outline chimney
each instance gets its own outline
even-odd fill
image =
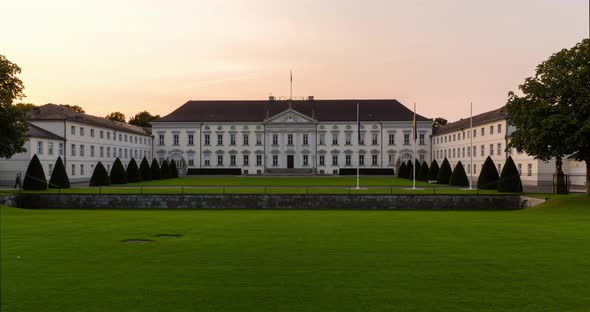
[[[308,100],[310,101],[314,101],[314,96],[308,96]]]

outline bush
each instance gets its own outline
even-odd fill
[[[148,162],[146,158],[144,157],[141,162],[140,167],[140,171],[141,179],[144,181],[151,181],[152,179],[152,172]]]
[[[514,162],[510,156],[509,156],[502,170],[498,183],[498,192],[522,192],[522,184],[519,172]]]
[[[169,168],[170,168],[167,160],[165,160],[162,162],[161,169],[161,178],[164,179],[169,179],[170,177],[170,172]]]
[[[151,170],[152,180],[159,180],[162,178],[161,175],[161,170],[159,165],[156,159],[154,158],[151,164]]]
[[[47,183],[43,168],[41,163],[39,159],[36,154],[35,154],[30,161],[26,172],[22,186],[22,189],[27,190],[47,190]]]
[[[499,176],[498,171],[493,161],[489,155],[485,161],[482,167],[478,178],[477,185],[477,189],[497,189],[498,185]]]
[[[398,171],[398,178],[407,178],[407,167],[405,163],[406,162],[402,162],[402,163]]]
[[[469,186],[469,181],[464,168],[460,160],[456,165],[451,175],[450,179],[449,184],[455,186]]]
[[[134,158],[131,158],[126,170],[127,181],[130,182],[141,182],[142,180],[139,169],[136,162]]]
[[[176,164],[177,163],[173,160],[170,161],[169,172],[170,178],[178,178],[178,170]]]
[[[429,168],[426,162],[424,161],[421,166],[419,172],[418,170],[418,175],[416,179],[419,181],[428,181],[428,178]]]
[[[438,172],[437,179],[437,184],[449,184],[450,179],[452,172],[452,170],[448,161],[447,158],[444,158],[443,162]]]
[[[408,161],[407,164],[406,169],[407,167],[406,179],[413,179],[413,174],[414,166],[412,162],[410,161]]]
[[[89,185],[92,186],[106,186],[111,184],[110,181],[109,175],[103,164],[99,161],[96,166],[91,177]]]
[[[51,188],[70,188],[70,182],[63,162],[61,157],[59,156],[56,161],[54,168],[51,175],[48,187]]]
[[[437,180],[437,178],[439,170],[439,166],[436,160],[433,160],[429,169],[428,178],[429,181],[433,181]]]
[[[110,173],[110,180],[111,184],[126,184],[127,182],[127,178],[124,166],[119,158],[116,158]]]

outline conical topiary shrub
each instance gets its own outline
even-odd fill
[[[455,186],[469,186],[469,181],[466,174],[465,170],[460,160],[455,166],[450,178],[449,184]]]
[[[159,180],[162,178],[161,175],[161,169],[159,165],[157,160],[154,158],[151,164],[151,168],[150,166],[152,176],[152,180]]]
[[[407,174],[406,178],[412,180],[413,178],[413,174],[414,166],[412,162],[413,161],[408,161],[407,164]]]
[[[438,172],[437,179],[437,184],[449,184],[450,179],[452,172],[452,170],[448,161],[447,158],[444,158],[443,162]]]
[[[178,178],[178,170],[176,165],[176,161],[172,160],[170,161],[169,172],[170,178]]]
[[[429,181],[436,181],[437,179],[438,174],[439,170],[439,166],[436,160],[433,160],[429,169],[428,178]]]
[[[48,187],[51,188],[70,188],[70,183],[62,158],[58,156],[51,175]]]
[[[424,161],[421,166],[419,172],[418,170],[418,175],[416,179],[419,181],[428,181],[428,178],[429,168],[426,162]]]
[[[162,179],[166,179],[170,178],[170,174],[168,161],[166,160],[165,159],[162,163],[161,168],[161,177]]]
[[[148,162],[146,158],[144,157],[141,162],[139,170],[140,170],[140,174],[143,181],[151,181],[152,179],[152,172]]]
[[[477,189],[497,189],[498,187],[499,174],[495,164],[489,155],[485,161],[480,172],[477,183]]]
[[[402,162],[398,171],[398,178],[407,178],[407,167],[405,163],[406,162]]]
[[[89,185],[92,186],[105,186],[110,185],[110,180],[109,175],[103,164],[99,161],[96,166],[91,177]]]
[[[119,158],[117,158],[113,164],[113,166],[111,169],[110,176],[110,180],[111,184],[126,184],[127,182],[127,178],[124,166]]]
[[[42,165],[39,159],[36,154],[35,154],[30,161],[26,172],[22,186],[22,189],[27,190],[47,190],[47,182]]]
[[[522,184],[519,172],[514,162],[510,156],[509,156],[503,168],[499,179],[498,186],[498,191],[503,192],[522,192]]]
[[[134,158],[131,158],[126,170],[127,182],[140,182],[142,181],[139,169],[136,162]]]

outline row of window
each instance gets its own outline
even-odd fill
[[[151,145],[151,139],[144,137],[130,135],[118,133],[118,140],[122,142],[127,142],[137,144]],[[111,135],[113,140],[117,140],[117,136],[116,132],[112,132],[112,136],[110,131],[98,130],[99,138],[104,139],[106,133],[106,139],[109,140],[111,139]],[[78,127],[72,125],[70,129],[71,129],[70,133],[72,136],[76,135],[76,129],[78,129],[79,136],[85,136],[85,127],[80,126]],[[90,128],[90,137],[95,137],[95,129]]]
[[[459,140],[463,140],[470,138],[470,131],[464,132],[436,137],[435,142],[437,144],[451,142]],[[492,125],[489,126],[489,134],[492,135],[494,134],[494,128],[497,128],[496,133],[502,133],[502,124],[497,124],[496,126]],[[480,135],[485,136],[486,131],[486,127],[480,127]],[[473,138],[477,137],[477,129],[473,129]]]
[[[436,159],[451,158],[449,159],[458,158],[471,157],[471,149],[468,145],[467,147],[461,147],[435,150],[434,155]],[[496,148],[496,155],[502,155],[502,143],[497,143],[495,147],[494,144],[489,144],[489,150],[488,156],[494,156],[494,148]],[[483,157],[485,156],[485,145],[481,145],[480,152],[480,156]],[[473,146],[473,156],[476,157],[477,155],[477,146]]]
[[[333,133],[331,139],[332,145],[339,145],[339,136],[337,133]],[[379,145],[379,135],[375,133],[371,137],[371,145]],[[326,145],[326,135],[322,133],[318,135],[319,145]],[[352,134],[346,132],[345,137],[345,145],[352,145]],[[206,146],[211,145],[211,134],[204,134],[204,145]],[[242,134],[242,145],[249,146],[249,134]],[[229,141],[229,145],[237,145],[236,134],[230,134]],[[187,134],[187,145],[194,145],[194,134]],[[217,145],[224,145],[224,134],[217,134]],[[272,134],[272,145],[279,145],[279,134]],[[294,134],[287,134],[287,145],[294,145]],[[309,145],[309,134],[302,134],[302,145]],[[179,134],[173,134],[173,145],[180,145],[180,139]],[[410,145],[410,133],[404,133],[404,145]],[[388,145],[395,145],[395,134],[389,134]],[[165,134],[159,134],[159,145],[165,145]],[[262,134],[256,134],[256,145],[262,145]],[[425,134],[420,134],[418,140],[420,145],[425,145]],[[364,145],[364,135],[360,135],[358,139],[359,145]]]
[[[151,152],[149,151],[134,149],[118,148],[119,154],[118,154],[120,158],[129,158],[134,157],[135,159],[139,159],[145,157],[149,159],[151,158]],[[37,155],[45,155],[45,145],[43,141],[37,141]],[[47,155],[54,155],[54,142],[47,142]],[[79,144],[79,156],[84,157],[86,156],[86,150],[84,144]],[[64,154],[64,143],[58,143],[58,155],[63,156]],[[71,144],[71,156],[77,156],[77,144]],[[96,157],[96,149],[94,145],[90,145],[90,157]],[[101,158],[105,157],[105,149],[103,146],[99,146],[98,153]],[[111,147],[106,147],[106,157],[109,158],[111,157]],[[113,158],[117,158],[117,148],[113,147],[112,150]]]
[[[242,155],[242,166],[250,166],[250,161],[249,155]],[[303,166],[310,166],[309,155],[305,154],[302,157],[302,162]],[[377,166],[379,162],[378,159],[378,155],[374,154],[375,155],[371,155],[371,166]],[[224,166],[224,159],[223,155],[217,155],[217,159],[216,166]],[[279,166],[279,155],[272,155],[272,166]],[[352,155],[346,155],[344,160],[346,166],[352,166]],[[237,166],[237,159],[236,155],[230,155],[230,166]],[[256,155],[256,166],[263,166],[263,159],[262,155]],[[320,166],[326,166],[326,161],[325,155],[320,155],[318,160]],[[332,165],[337,167],[339,160],[339,155],[332,155]],[[358,155],[359,165],[361,166],[365,166],[365,155],[360,154],[362,155]],[[209,155],[204,156],[204,166],[211,166],[211,159]],[[192,165],[191,160],[189,160],[189,166]]]

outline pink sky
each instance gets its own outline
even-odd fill
[[[20,66],[27,96],[23,102],[74,104],[84,107],[88,113],[103,116],[112,111],[120,111],[129,116],[143,110],[165,115],[190,99],[266,99],[270,93],[276,96],[289,96],[289,71],[292,67],[294,79],[293,92],[296,96],[314,95],[318,99],[353,98],[395,98],[409,107],[416,101],[419,113],[428,117],[440,116],[453,120],[469,115],[469,101],[474,102],[474,114],[503,106],[507,94],[534,73],[535,66],[556,51],[573,46],[588,35],[588,0],[522,0],[476,1],[472,0],[418,1],[239,0],[159,1],[19,1],[4,2],[0,27],[2,34],[0,53]]]

